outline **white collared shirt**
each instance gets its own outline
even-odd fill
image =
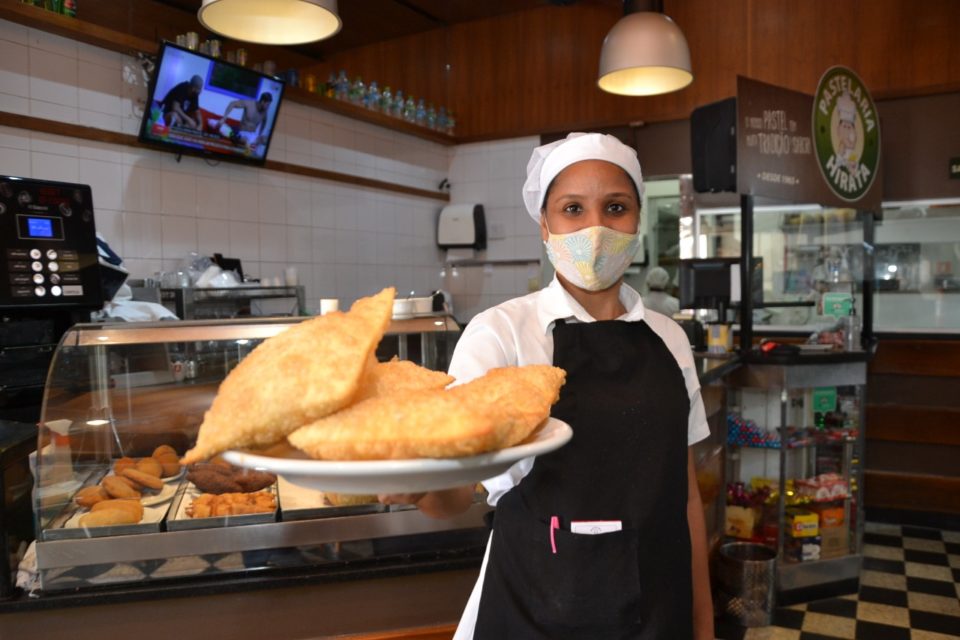
[[[459,340],[451,360],[449,373],[460,384],[481,376],[491,368],[537,364],[553,364],[553,328],[557,319],[573,322],[591,322],[596,321],[561,285],[555,277],[547,287],[537,292],[510,300],[482,312],[471,320]],[[645,309],[639,293],[626,284],[621,284],[619,299],[626,311],[618,320],[646,322],[661,339],[675,358],[682,372],[690,401],[687,439],[690,446],[709,435],[696,367],[687,336],[680,326],[664,315]],[[489,493],[488,502],[493,507],[501,496],[517,484],[532,468],[534,458],[527,458],[516,463],[504,474],[482,482]]]

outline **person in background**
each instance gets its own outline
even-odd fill
[[[644,303],[647,308],[671,317],[679,311],[679,300],[667,292],[670,282],[669,273],[661,267],[653,267],[647,274],[645,281],[648,289],[647,295],[643,296]]]
[[[565,139],[534,149],[522,194],[528,212],[538,226],[556,276],[546,288],[486,310],[469,322],[456,346],[448,372],[461,384],[498,367],[553,363],[568,374],[551,415],[573,427],[572,441],[553,452],[518,462],[505,473],[483,482],[495,511],[492,531],[478,581],[464,610],[455,639],[634,638],[644,640],[714,639],[704,515],[689,447],[709,435],[695,364],[686,334],[671,318],[647,311],[638,293],[622,281],[638,246],[643,183],[636,152],[609,135],[573,133]],[[381,502],[414,504],[427,515],[445,518],[465,511],[472,502],[473,486],[424,493],[380,496]]]
[[[173,87],[166,95],[161,103],[161,107],[164,117],[164,121],[168,127],[175,127],[188,128],[202,130],[202,119],[199,104],[199,97],[203,88],[203,79],[198,75],[194,75],[191,80],[182,82]]]
[[[242,112],[238,128],[226,135],[237,145],[241,140],[247,147],[249,151],[264,143],[262,134],[267,122],[269,107],[273,100],[272,94],[268,92],[263,92],[257,101],[250,99],[243,99],[235,100],[229,103],[220,119],[214,124],[214,129],[222,133],[224,123],[232,111],[240,108]]]

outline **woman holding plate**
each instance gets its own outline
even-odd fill
[[[505,302],[474,317],[456,346],[449,372],[461,384],[497,367],[549,363],[567,370],[567,381],[551,414],[573,427],[573,440],[555,452],[520,461],[502,475],[483,482],[495,511],[494,526],[479,577],[454,638],[628,638],[674,640],[714,638],[703,513],[689,447],[709,434],[693,357],[684,331],[668,317],[644,308],[640,295],[622,280],[638,248],[643,180],[635,151],[608,134],[576,134],[533,150],[522,199],[538,227],[557,277],[541,291]],[[462,512],[472,503],[472,486],[423,494],[381,497],[384,502],[413,502],[426,514],[442,518]]]

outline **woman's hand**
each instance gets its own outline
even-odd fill
[[[427,495],[425,491],[418,493],[392,494],[382,494],[378,495],[379,502],[386,505],[404,505],[411,504],[415,505],[423,498]]]
[[[383,494],[378,496],[378,500],[384,504],[414,504],[422,513],[435,518],[449,518],[459,515],[467,510],[473,502],[474,485],[421,493],[391,494]]]

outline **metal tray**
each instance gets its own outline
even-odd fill
[[[187,515],[187,508],[195,498],[203,494],[193,483],[186,481],[182,485],[174,500],[174,504],[166,523],[166,528],[170,531],[225,527],[274,522],[277,518],[277,509],[271,512],[202,518],[193,518]],[[276,484],[262,490],[272,493],[276,499],[277,493]]]
[[[163,522],[180,492],[182,476],[179,475],[165,480],[163,489],[155,495],[148,495],[140,499],[144,506],[144,515],[139,523],[109,526],[91,527],[87,528],[80,526],[79,519],[90,511],[71,502],[58,517],[52,521],[51,526],[42,531],[42,539],[46,541],[91,538],[160,532]],[[105,474],[94,474],[84,486],[96,485]]]
[[[303,487],[290,483],[279,475],[277,486],[279,496],[278,501],[281,513],[281,520],[286,521],[334,517],[375,513],[387,512],[389,507],[378,502],[347,506],[332,506],[326,501],[324,492]]]

